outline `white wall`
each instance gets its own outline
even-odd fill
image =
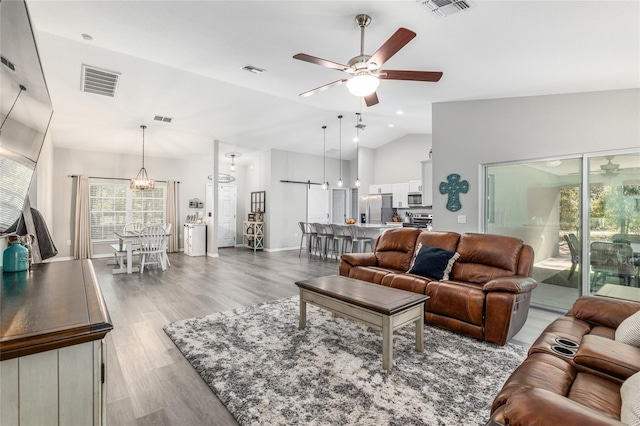
[[[622,90],[487,100],[437,103],[433,107],[433,152],[434,228],[438,230],[451,230],[459,232],[472,232],[480,230],[480,170],[482,164],[526,160],[618,149],[640,148],[640,89]],[[452,213],[446,209],[447,195],[441,195],[438,189],[440,183],[451,173],[457,173],[469,183],[469,192],[461,196],[462,210]],[[457,215],[466,215],[467,224],[457,224]]]
[[[266,195],[267,202],[266,227],[266,248],[273,250],[298,247],[300,243],[300,230],[297,222],[306,220],[307,192],[307,185],[279,182],[283,180],[321,183],[323,179],[323,156],[308,155],[279,150],[270,150],[269,184]],[[339,176],[339,160],[331,158],[326,158],[326,178],[332,187],[336,186]],[[343,159],[342,177],[345,187],[352,187],[354,183],[351,174],[349,161]]]
[[[370,182],[376,184],[382,184],[404,182],[411,180],[422,180],[422,166],[420,162],[429,159],[428,154],[432,144],[432,135],[426,134],[409,134],[391,142],[375,150],[374,159],[374,178],[375,182]]]
[[[73,204],[74,180],[68,175],[84,175],[98,177],[131,178],[137,174],[141,165],[141,157],[125,155],[56,148],[53,149],[53,220],[49,227],[56,246],[59,252],[58,258],[73,256],[72,247],[67,245],[68,240],[73,241],[73,231],[74,209]],[[183,225],[185,216],[205,209],[188,209],[188,200],[193,198],[206,199],[206,185],[212,169],[212,162],[205,160],[191,161],[163,158],[145,157],[145,166],[151,178],[158,180],[173,180],[180,181],[179,189],[178,216],[180,223],[173,225],[175,231],[179,233],[180,247],[182,247]],[[94,245],[94,254],[109,253],[109,249],[103,245]]]

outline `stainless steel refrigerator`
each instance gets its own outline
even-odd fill
[[[379,195],[375,195],[359,196],[359,204],[360,224],[383,224],[387,222],[391,222],[393,219],[392,195],[388,194],[383,194]]]

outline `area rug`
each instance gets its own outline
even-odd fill
[[[307,304],[307,329],[298,330],[299,305],[298,296],[263,304],[176,322],[166,325],[164,330],[234,417],[242,425],[483,425],[489,417],[491,402],[509,375],[525,358],[526,348],[511,344],[501,347],[429,326],[425,326],[425,353],[416,352],[413,324],[394,332],[394,365],[390,374],[382,369],[382,337],[380,332],[349,320],[333,317],[325,311]]]

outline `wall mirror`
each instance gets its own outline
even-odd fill
[[[264,213],[266,208],[265,203],[265,191],[258,191],[256,192],[251,192],[251,213],[255,213],[259,212]]]
[[[1,1],[0,6],[0,52],[2,56],[0,68],[0,155],[0,235],[19,218],[25,202],[45,136],[53,113],[51,102],[42,69],[25,1]]]

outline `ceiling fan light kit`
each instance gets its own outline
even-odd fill
[[[305,97],[328,89],[346,83],[348,90],[355,96],[363,97],[368,108],[379,103],[376,91],[381,79],[388,80],[397,80],[435,82],[439,81],[443,72],[425,71],[393,70],[383,70],[382,66],[394,55],[415,37],[417,33],[405,28],[400,28],[372,55],[365,55],[364,50],[364,41],[365,29],[371,22],[371,17],[364,14],[359,14],[355,18],[361,32],[360,54],[350,59],[346,65],[302,53],[295,54],[293,58],[349,74],[349,78],[343,78],[305,92],[298,95]]]
[[[352,94],[356,96],[363,97],[370,95],[376,91],[380,83],[379,79],[372,75],[365,72],[361,72],[348,80],[346,84],[348,89]]]

